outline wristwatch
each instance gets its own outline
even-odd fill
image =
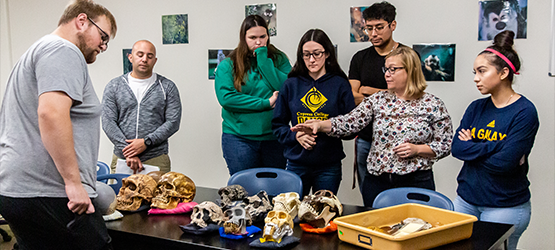
[[[152,141],[149,137],[145,137],[144,140],[145,145],[148,147],[152,146]]]

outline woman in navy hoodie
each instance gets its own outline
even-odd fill
[[[323,133],[311,135],[300,132],[292,132],[289,127],[313,119],[324,120],[347,113],[355,107],[355,103],[347,76],[341,69],[337,61],[334,47],[331,41],[324,31],[317,29],[311,29],[304,34],[298,46],[296,62],[288,77],[279,93],[275,108],[272,123],[272,129],[278,140],[285,147],[284,155],[287,159],[287,170],[294,172],[301,177],[303,184],[303,197],[308,194],[312,188],[313,193],[319,190],[325,189],[337,194],[341,180],[342,172],[341,161],[345,156],[341,139],[330,137]]]
[[[483,95],[490,93],[489,97],[476,100],[469,105],[461,121],[452,145],[452,155],[465,162],[457,178],[458,184],[457,192],[458,196],[454,202],[456,211],[474,215],[481,221],[488,221],[515,225],[515,230],[509,238],[509,249],[516,249],[519,238],[530,222],[531,208],[529,182],[527,175],[529,168],[528,157],[531,151],[539,125],[537,110],[532,102],[522,95],[513,90],[512,86],[514,75],[519,75],[520,63],[518,55],[513,48],[514,33],[510,31],[504,31],[495,36],[493,44],[479,54],[474,63],[476,89]]]

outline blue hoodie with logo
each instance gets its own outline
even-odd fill
[[[498,109],[493,103],[490,97],[477,100],[470,104],[463,117],[452,144],[452,155],[465,162],[457,178],[458,184],[457,193],[467,202],[476,206],[499,207],[511,207],[525,203],[530,199],[529,182],[527,175],[529,168],[528,157],[531,151],[539,125],[539,121],[537,111],[533,103],[522,95],[516,102]],[[461,141],[458,136],[460,129],[470,129],[473,140]]]
[[[274,134],[285,148],[284,155],[288,160],[298,164],[309,165],[316,165],[327,164],[339,161],[345,157],[341,139],[327,136],[325,133],[317,133],[316,144],[312,150],[306,150],[299,144],[295,137],[296,133],[290,130],[291,126],[313,119],[327,120],[327,119],[350,112],[355,106],[353,94],[348,80],[332,73],[328,73],[316,80],[308,76],[292,77],[287,79],[280,91],[276,104],[272,121],[272,129]]]

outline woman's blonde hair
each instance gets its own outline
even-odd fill
[[[420,59],[418,55],[414,50],[409,47],[405,46],[400,46],[394,50],[386,56],[386,60],[391,57],[398,56],[401,60],[402,65],[407,73],[407,81],[405,91],[405,96],[410,97],[418,97],[422,96],[427,86],[422,70]]]

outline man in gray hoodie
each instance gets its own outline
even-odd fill
[[[147,40],[140,40],[133,45],[132,52],[128,57],[134,69],[129,73],[112,79],[105,88],[102,102],[103,106],[102,121],[103,130],[114,145],[114,156],[111,164],[112,172],[114,172],[118,159],[125,160],[127,165],[136,173],[144,169],[143,164],[158,166],[162,172],[169,172],[171,168],[168,152],[168,138],[178,131],[181,118],[181,103],[178,89],[172,81],[152,71],[157,60],[155,46]]]

